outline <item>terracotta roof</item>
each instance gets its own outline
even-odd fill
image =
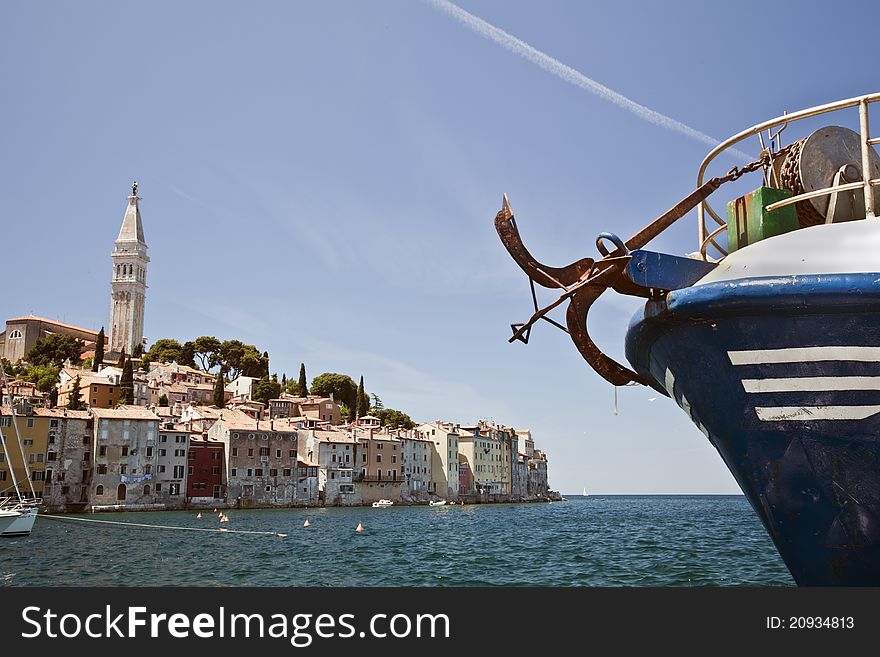
[[[147,408],[135,406],[121,406],[115,409],[93,408],[91,412],[96,418],[103,419],[122,419],[153,420],[157,421],[161,418]]]
[[[50,319],[37,316],[30,315],[7,320],[7,324],[11,323],[28,321],[32,321],[34,320],[60,327],[71,329],[91,334],[97,338],[98,332],[93,330],[84,328]]]
[[[297,428],[283,425],[277,420],[273,421],[267,420],[257,421],[250,418],[246,421],[238,419],[227,419],[223,418],[220,420],[225,422],[229,430],[255,432],[279,432],[286,433],[295,432]]]
[[[320,467],[319,463],[312,462],[298,459],[297,462],[298,466],[303,467]]]
[[[323,442],[340,443],[355,444],[359,441],[343,432],[331,431],[315,430],[315,436],[319,441]]]
[[[60,409],[34,408],[35,415],[49,417],[80,419],[89,419],[90,415],[89,411],[79,411]]]

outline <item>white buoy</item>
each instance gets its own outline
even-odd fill
[[[303,524],[303,527],[309,527],[311,523],[310,522],[308,519],[306,519]]]
[[[355,531],[359,533],[361,533],[365,531],[365,530],[362,524],[360,523],[358,523],[358,524]]]
[[[214,513],[217,513],[218,511],[217,507],[216,509],[215,507],[213,510]]]

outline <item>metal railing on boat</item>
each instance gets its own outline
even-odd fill
[[[880,178],[871,179],[863,173],[870,171],[870,158],[871,146],[880,144],[880,138],[870,138],[868,107],[872,103],[880,101],[880,93],[874,93],[814,107],[778,117],[751,127],[727,139],[714,148],[703,161],[698,172],[697,183],[698,188],[702,185],[708,167],[715,157],[729,148],[749,137],[759,135],[764,131],[823,114],[853,107],[858,107],[859,115],[862,176],[863,180],[833,186],[796,195],[766,206],[768,210],[772,210],[813,198],[840,192],[863,188],[866,218],[873,218],[877,217],[872,187],[880,185]],[[698,226],[701,258],[708,260],[707,250],[711,244],[723,257],[728,254],[727,250],[716,242],[716,238],[727,229],[727,221],[721,219],[706,200],[698,205]],[[706,222],[706,214],[719,225],[710,232]]]

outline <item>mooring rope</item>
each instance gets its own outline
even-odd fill
[[[213,529],[209,528],[187,527],[181,527],[117,521],[102,520],[86,518],[80,518],[56,515],[46,515],[40,514],[40,518],[103,524],[119,525],[131,527],[136,527],[168,530],[189,531],[220,533],[229,533],[259,535],[270,536],[282,538],[286,537],[286,534],[269,531],[238,530],[222,528]]]

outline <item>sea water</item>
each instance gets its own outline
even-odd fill
[[[221,525],[210,509],[198,519],[195,512],[105,513],[69,517],[174,527],[227,528],[227,532],[190,532],[104,524],[40,517],[30,537],[0,539],[0,586],[623,586],[793,586],[793,580],[748,502],[741,496],[571,496],[565,502],[428,507],[414,506],[225,511],[230,521]],[[266,531],[272,535],[238,534],[232,530]],[[365,531],[354,531],[359,522]]]

